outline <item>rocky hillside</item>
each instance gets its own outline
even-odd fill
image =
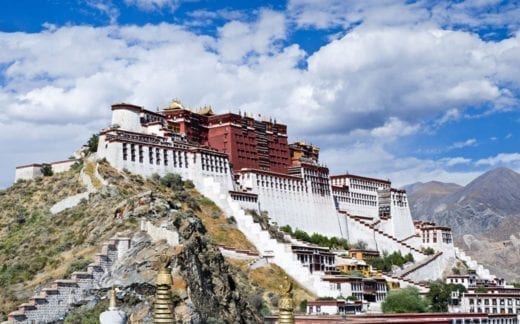
[[[198,193],[191,182],[173,176],[157,177],[146,179],[136,175],[118,172],[105,162],[89,162],[84,165],[78,164],[71,171],[29,181],[21,181],[0,192],[0,320],[5,319],[7,314],[43,288],[48,287],[54,279],[65,278],[73,272],[84,270],[100,250],[102,243],[116,234],[133,237],[134,244],[127,258],[118,263],[112,277],[106,279],[104,288],[92,292],[92,300],[77,309],[65,319],[65,323],[82,323],[89,320],[95,322],[98,314],[106,309],[106,291],[113,283],[119,287],[118,299],[124,310],[136,320],[149,320],[151,303],[154,293],[155,258],[164,249],[173,256],[174,300],[177,319],[183,322],[259,322],[262,315],[277,308],[277,284],[285,274],[278,268],[268,264],[253,270],[241,260],[224,258],[217,245],[246,250],[255,250],[253,246],[236,227],[232,219],[227,219],[214,203]],[[167,222],[179,233],[181,247],[172,248],[163,241],[153,242],[147,234],[139,230],[140,219],[146,219],[157,224]],[[88,198],[71,208],[52,213],[52,207],[66,198],[88,191]],[[314,298],[298,286],[295,293],[300,300]],[[84,177],[89,176],[95,190],[87,188]],[[148,198],[142,204],[143,194]],[[266,279],[262,274],[270,274]]]
[[[464,187],[456,185],[437,182],[421,183],[406,186],[409,198],[412,214],[415,219],[430,220],[440,224],[450,226],[455,234],[480,234],[495,230],[513,219],[520,217],[520,174],[506,168],[498,168],[485,173],[474,180]],[[520,226],[515,228],[508,226],[500,232],[500,239],[508,239],[510,235],[520,231]]]

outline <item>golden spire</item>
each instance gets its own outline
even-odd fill
[[[113,285],[111,290],[110,293],[109,310],[117,310],[116,301],[116,292],[115,285]]]
[[[280,286],[279,314],[279,318],[278,323],[281,324],[294,324],[294,303],[292,290],[293,288],[292,281],[285,275],[284,281]]]
[[[156,293],[154,307],[154,323],[174,323],[174,317],[172,300],[171,295],[171,287],[173,282],[169,266],[171,262],[170,256],[167,255],[165,250],[158,259],[158,273],[156,279]]]

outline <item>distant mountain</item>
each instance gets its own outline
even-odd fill
[[[415,219],[430,220],[443,225],[450,226],[455,234],[481,234],[492,231],[495,236],[500,228],[497,239],[508,239],[509,235],[520,232],[520,225],[511,227],[510,224],[518,224],[515,220],[520,219],[520,175],[514,171],[506,168],[497,168],[483,174],[464,187],[454,184],[434,181],[426,183],[416,183],[405,187],[408,193],[412,214]]]

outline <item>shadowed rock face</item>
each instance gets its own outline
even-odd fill
[[[431,182],[424,184],[419,183],[407,186],[412,214],[415,219],[430,220],[443,225],[450,226],[455,234],[480,234],[496,229],[507,220],[513,218],[518,219],[520,212],[520,174],[506,168],[500,168],[489,171],[480,176],[464,187],[453,184],[449,184],[438,182]],[[509,228],[500,235],[499,239],[507,239],[512,233],[517,232],[520,228]]]
[[[205,235],[205,229],[200,220],[194,217],[178,215],[175,224],[179,232],[183,249],[176,258],[177,265],[180,269],[180,273],[187,283],[192,301],[203,322],[208,323],[216,322],[237,323],[259,323],[263,321],[246,300],[248,299],[246,292],[239,288],[237,283],[231,274],[232,270],[226,263],[218,248],[209,242]]]

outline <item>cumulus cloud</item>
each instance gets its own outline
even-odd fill
[[[336,174],[346,172],[385,179],[390,179],[395,187],[400,187],[404,185],[411,184],[419,181],[426,182],[433,179],[445,182],[452,182],[464,185],[468,183],[481,174],[481,171],[458,171],[447,168],[464,162],[461,157],[457,160],[453,160],[453,164],[449,165],[451,161],[444,159],[439,160],[429,159],[421,159],[414,157],[399,156],[391,153],[383,146],[379,145],[369,145],[361,144],[343,148],[331,148],[323,150],[320,154],[320,158],[327,162],[327,166]]]
[[[500,153],[494,156],[478,160],[476,163],[478,165],[497,166],[500,165],[520,165],[520,153]]]
[[[520,9],[514,2],[495,0],[469,0],[454,2],[449,0],[433,2],[425,0],[414,1],[396,0],[367,0],[363,1],[347,0],[333,0],[329,1],[309,0],[290,0],[288,4],[288,14],[297,26],[304,28],[331,28],[340,26],[347,29],[358,24],[377,26],[386,26],[427,24],[440,26],[446,28],[456,27],[471,31],[482,32],[488,37],[493,38],[493,29],[506,29],[515,33],[520,27],[520,23],[517,17],[520,15]]]
[[[287,39],[288,27],[287,14],[264,8],[253,21],[233,20],[221,26],[214,37],[195,33],[182,26],[171,24],[96,27],[86,26],[53,26],[39,33],[0,33],[0,62],[2,77],[0,123],[10,127],[0,127],[0,146],[12,145],[31,149],[31,154],[7,156],[10,166],[3,165],[2,184],[8,184],[14,165],[46,159],[47,152],[59,152],[49,146],[62,142],[60,159],[84,142],[90,134],[109,124],[110,104],[124,101],[142,105],[149,109],[166,106],[171,98],[181,98],[187,106],[195,107],[210,104],[219,112],[240,110],[274,118],[289,125],[291,138],[307,138],[322,147],[323,160],[338,170],[346,168],[380,176],[403,177],[403,183],[428,177],[446,178],[450,173],[446,168],[466,162],[462,160],[445,161],[423,160],[398,154],[403,147],[392,143],[400,138],[421,132],[426,121],[446,122],[460,118],[468,108],[478,106],[490,109],[511,109],[518,100],[517,90],[520,86],[520,38],[516,36],[495,42],[488,42],[469,32],[445,30],[433,24],[410,27],[398,22],[377,27],[363,23],[309,55]],[[422,8],[410,11],[399,18],[412,21],[423,16]],[[18,136],[11,138],[7,134],[13,129],[24,129]],[[151,1],[150,5],[165,8],[166,2]],[[50,138],[37,136],[49,130]],[[466,178],[462,174],[454,175],[463,182]],[[34,145],[27,145],[34,138]]]

